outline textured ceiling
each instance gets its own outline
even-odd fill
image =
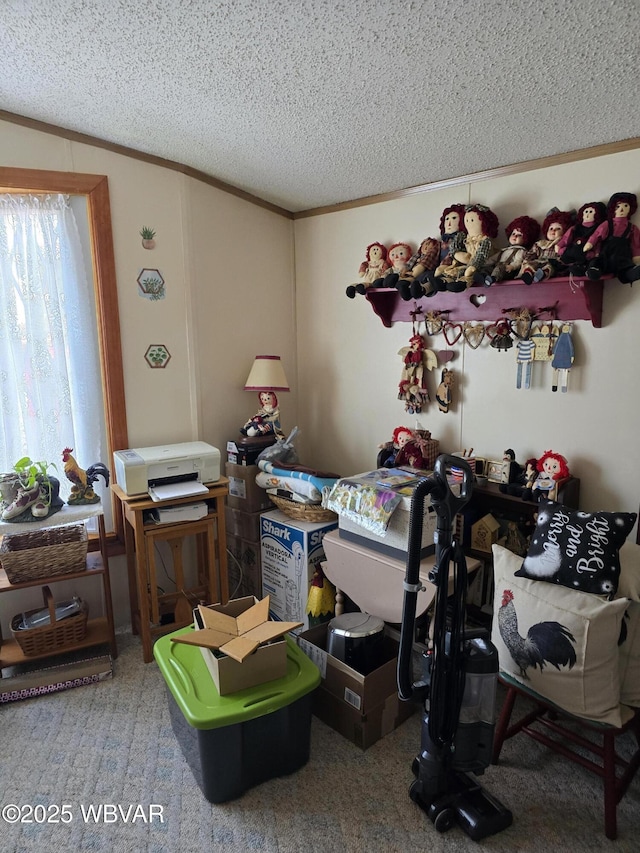
[[[510,0],[399,2],[392,0],[21,0],[0,0],[0,110],[43,121],[184,164],[290,211],[309,209],[639,136],[640,6],[639,0]]]

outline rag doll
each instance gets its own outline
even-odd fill
[[[414,255],[407,265],[407,273],[397,285],[402,299],[419,298],[425,294],[425,284],[437,266],[446,262],[454,238],[460,232],[465,232],[464,219],[465,206],[461,204],[454,204],[444,209],[440,221],[440,239],[428,238],[421,244],[422,257],[418,257],[413,264]]]
[[[588,278],[597,280],[604,274],[615,275],[621,282],[630,283],[640,279],[640,229],[629,220],[637,210],[637,197],[634,193],[620,192],[612,194],[607,206],[607,218],[596,230],[584,247],[585,253],[593,251],[595,255],[589,263],[586,271]]]
[[[407,263],[404,271],[401,275],[396,285],[402,299],[406,301],[412,298],[412,291],[416,290],[417,295],[421,295],[422,289],[418,284],[419,292],[413,287],[415,276],[420,274],[426,269],[433,269],[439,264],[440,246],[440,242],[434,238],[428,237],[421,242],[417,252],[412,255]]]
[[[433,370],[437,364],[437,359],[433,351],[428,349],[422,336],[415,332],[409,342],[409,346],[401,348],[398,354],[403,358],[403,369],[398,388],[398,399],[405,401],[405,410],[411,414],[420,413],[424,404],[429,400],[429,396],[426,385],[425,370]]]
[[[394,243],[388,250],[388,260],[390,268],[382,280],[376,279],[373,283],[373,287],[380,287],[391,288],[396,287],[398,281],[401,275],[405,272],[408,262],[412,255],[412,249],[410,245],[406,243]]]
[[[359,268],[359,272],[362,282],[355,285],[349,285],[346,290],[347,297],[354,298],[357,293],[364,294],[367,287],[371,286],[376,280],[384,276],[390,266],[387,260],[387,248],[379,242],[375,242],[367,246],[365,259],[361,264]]]
[[[542,225],[542,232],[545,236],[534,243],[532,247],[527,253],[524,261],[516,277],[528,285],[555,275],[560,263],[556,251],[556,247],[564,233],[573,223],[574,213],[569,211],[561,211],[553,207],[548,213]]]
[[[540,231],[540,224],[534,219],[525,215],[515,219],[504,229],[509,244],[495,256],[489,259],[488,265],[474,275],[474,281],[490,287],[496,281],[512,279],[521,267],[527,252],[539,237]]]
[[[407,427],[400,426],[395,429],[393,435],[393,445],[398,448],[395,456],[393,465],[397,467],[403,466],[423,470],[428,467],[428,462],[425,458],[419,444],[415,433]]]
[[[498,218],[486,205],[472,204],[465,207],[464,222],[466,234],[459,232],[452,242],[449,257],[445,263],[438,266],[429,279],[433,289],[438,291],[445,290],[453,292],[462,292],[472,284],[474,274],[486,264],[492,250],[492,239],[496,238],[498,227]]]
[[[281,428],[279,417],[279,413],[277,395],[272,391],[261,391],[258,396],[260,404],[260,408],[258,412],[244,424],[240,431],[244,435],[252,437],[274,434],[279,439],[284,439],[285,435]]]
[[[560,454],[548,450],[537,460],[536,467],[537,474],[530,487],[524,489],[522,495],[523,500],[530,500],[539,501],[545,498],[552,500],[557,500],[559,483],[570,476],[567,460]]]
[[[584,248],[593,236],[596,230],[606,218],[607,212],[605,204],[601,202],[590,202],[583,205],[579,210],[577,216],[577,223],[567,229],[556,246],[556,252],[567,272],[577,276],[584,276],[588,262],[596,255],[592,249],[585,254]]]

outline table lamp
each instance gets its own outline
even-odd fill
[[[271,355],[256,355],[251,369],[243,390],[250,390],[257,391],[260,405],[260,409],[239,431],[244,435],[250,437],[260,437],[285,438],[280,425],[277,392],[290,390],[279,356]]]

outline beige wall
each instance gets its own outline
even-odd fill
[[[542,220],[549,207],[574,207],[620,190],[639,191],[640,152],[635,151],[424,193],[351,210],[291,221],[171,170],[0,121],[0,164],[8,166],[106,174],[109,179],[120,311],[130,446],[201,438],[223,449],[255,407],[255,398],[241,389],[255,353],[280,353],[293,391],[280,399],[283,428],[300,427],[299,448],[302,462],[348,475],[374,466],[378,444],[388,439],[397,424],[416,424],[396,398],[401,362],[398,352],[408,341],[410,326],[400,322],[387,330],[362,296],[349,301],[343,291],[354,281],[369,242],[418,241],[437,232],[442,208],[457,202],[481,201],[493,207],[503,227],[513,216],[528,213]],[[476,350],[456,344],[454,406],[445,416],[432,403],[418,419],[448,451],[473,446],[478,455],[499,459],[505,447],[513,447],[521,461],[550,448],[564,454],[581,482],[583,508],[636,510],[640,499],[636,476],[640,460],[635,362],[640,315],[640,285],[606,284],[603,327],[597,330],[584,320],[575,323],[576,362],[568,394],[552,393],[550,366],[536,365],[532,390],[515,390],[515,355],[493,351],[486,343]],[[143,266],[159,267],[167,282],[167,299],[153,303],[138,296],[136,277]],[[119,624],[128,620],[124,559],[113,560],[114,601]],[[173,357],[166,370],[150,370],[142,358],[149,343],[165,343]],[[142,249],[138,232],[144,224],[157,229],[157,248],[151,252]],[[34,603],[2,603],[3,626],[10,615]],[[431,341],[434,350],[445,348],[441,336]],[[437,383],[431,375],[432,398]]]
[[[407,344],[411,331],[407,322],[386,329],[363,297],[347,300],[344,287],[358,280],[357,272],[369,243],[407,241],[414,245],[427,236],[437,236],[441,211],[452,203],[481,202],[490,206],[501,220],[500,239],[504,239],[504,228],[512,217],[526,213],[542,220],[550,207],[577,208],[590,200],[607,200],[615,190],[639,191],[640,151],[632,151],[511,176],[491,179],[340,212],[295,221],[297,317],[299,348],[300,428],[313,438],[313,463],[346,474],[369,469],[375,464],[377,445],[388,439],[397,425],[415,426],[416,416],[407,415],[396,397],[401,368],[399,349]],[[485,341],[477,351],[458,342],[451,366],[456,375],[453,410],[444,415],[433,402],[416,420],[439,440],[444,451],[473,447],[478,455],[500,460],[504,448],[512,447],[521,461],[550,449],[565,455],[574,474],[581,478],[581,505],[586,509],[637,510],[640,500],[637,473],[640,468],[640,448],[637,441],[640,406],[636,392],[638,339],[640,324],[640,282],[633,287],[615,281],[605,285],[603,328],[595,329],[587,320],[574,323],[576,358],[567,394],[551,393],[551,365],[535,364],[532,389],[516,390],[515,353],[493,351]],[[434,351],[446,348],[441,335],[429,340]],[[429,376],[432,401],[437,387],[436,375]]]
[[[126,404],[130,447],[202,439],[221,449],[224,464],[226,441],[237,436],[239,426],[257,410],[257,395],[241,390],[256,353],[280,354],[293,392],[280,395],[284,429],[292,427],[296,422],[297,382],[293,271],[293,221],[178,173],[98,148],[0,121],[0,162],[4,166],[107,175],[109,183],[125,378]],[[139,296],[136,280],[141,268],[159,268],[166,282],[166,298],[153,302]],[[125,560],[115,559],[112,566],[115,611],[119,625],[129,620]],[[172,356],[166,369],[150,369],[143,358],[149,344],[165,344]],[[4,597],[1,613],[4,630],[11,614],[35,605],[26,594]],[[143,249],[139,232],[143,224],[157,230],[155,250]],[[58,585],[59,594],[65,595],[67,584]],[[98,609],[98,586],[92,593]]]

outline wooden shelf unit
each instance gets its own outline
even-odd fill
[[[124,526],[132,626],[133,632],[140,635],[144,662],[153,660],[153,641],[159,636],[192,623],[191,614],[185,622],[175,611],[173,622],[162,622],[168,607],[175,606],[187,593],[190,600],[206,599],[226,603],[229,596],[226,545],[225,514],[225,500],[229,490],[229,478],[222,477],[214,483],[208,484],[206,493],[156,502],[147,495],[128,496],[117,483],[111,487],[121,507]],[[209,507],[208,515],[200,520],[158,524],[145,523],[145,513],[151,510],[172,506],[193,504],[205,501]],[[158,594],[154,550],[156,540],[162,540],[168,543],[172,553],[177,591],[173,593]],[[185,588],[182,560],[182,541],[189,536],[195,537],[197,546],[198,582],[194,587]]]
[[[24,654],[17,641],[4,639],[0,629],[0,669],[20,664],[32,662],[49,657],[101,645],[109,645],[112,657],[116,658],[118,654],[116,641],[104,518],[101,507],[94,505],[87,505],[85,518],[98,517],[100,551],[89,553],[86,558],[86,570],[65,574],[51,575],[13,584],[9,582],[5,571],[0,568],[0,594],[13,592],[23,589],[47,586],[60,582],[72,580],[83,581],[91,577],[99,577],[102,582],[105,611],[103,615],[88,619],[86,636],[83,640],[68,646],[54,648],[50,651],[28,656]],[[66,515],[64,509],[29,527],[33,530],[56,526],[78,520],[78,507]],[[0,535],[11,535],[11,523],[1,523],[0,528]]]
[[[558,277],[534,283],[528,286],[520,281],[509,281],[497,282],[490,287],[474,286],[460,293],[441,291],[432,296],[404,301],[395,288],[367,288],[365,297],[385,327],[391,327],[394,322],[410,322],[416,318],[416,310],[424,317],[429,312],[446,312],[446,317],[451,323],[496,321],[505,317],[504,312],[510,309],[520,310],[527,307],[532,314],[540,314],[543,308],[554,306],[556,315],[545,314],[540,318],[559,321],[590,320],[595,328],[602,327],[602,315],[604,280],[593,281],[587,278],[568,277]]]

